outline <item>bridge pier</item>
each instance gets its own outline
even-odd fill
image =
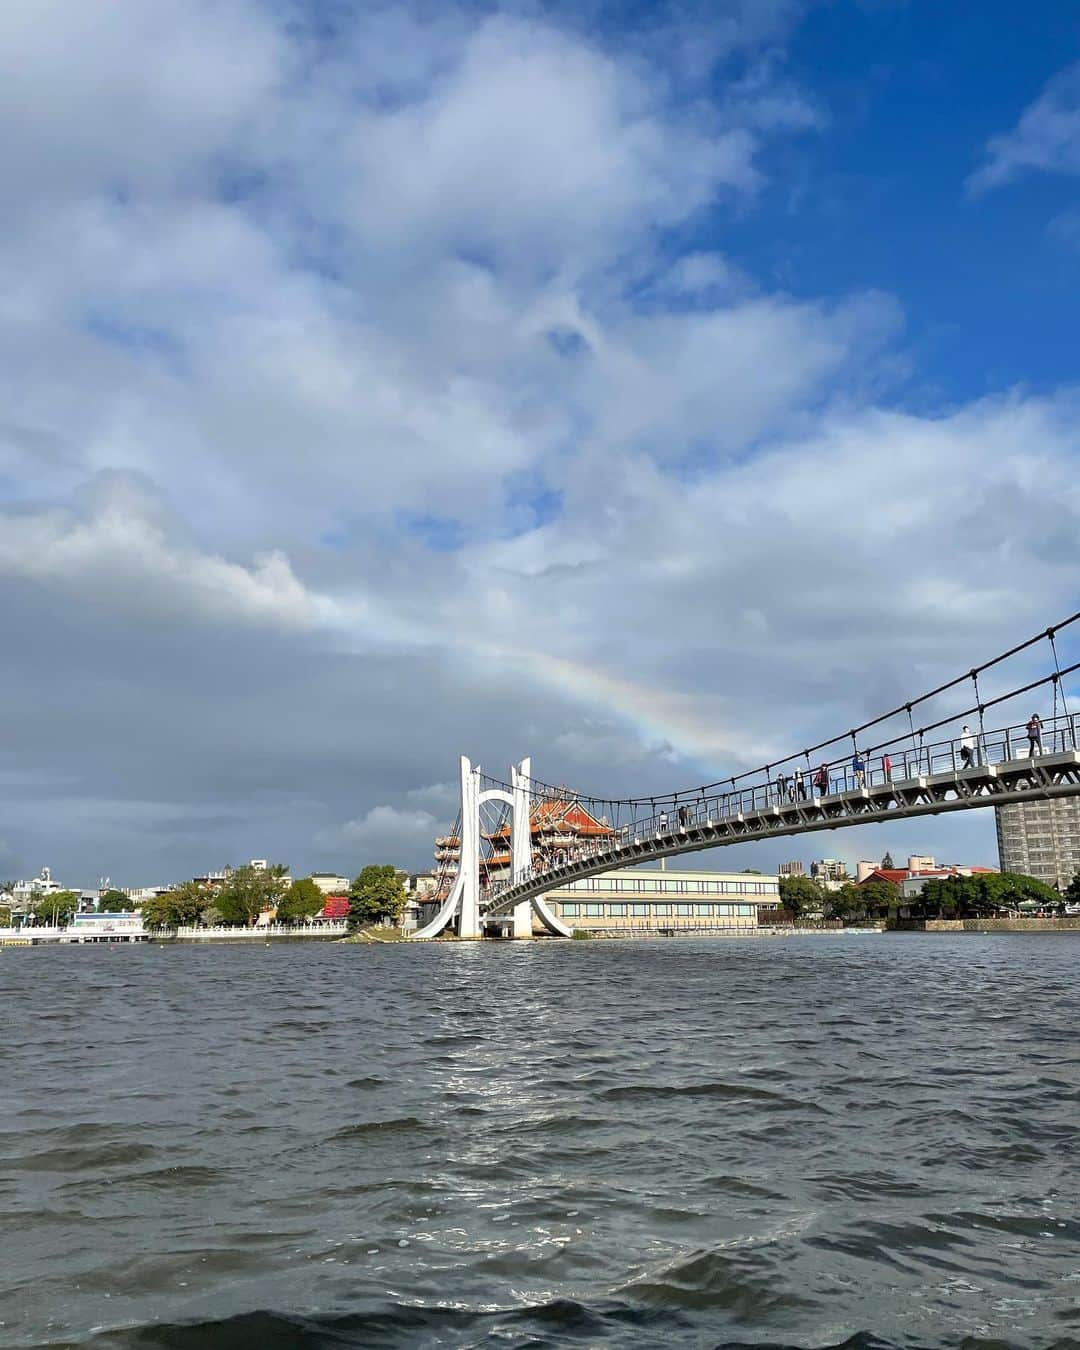
[[[511,827],[511,877],[513,885],[522,881],[531,869],[532,858],[531,845],[531,797],[530,788],[531,758],[525,758],[517,765],[511,767],[511,783],[513,800]],[[512,914],[513,925],[512,932],[515,939],[532,938],[532,905],[527,899],[514,906]]]
[[[461,891],[458,916],[458,938],[477,939],[481,937],[479,902],[480,773],[478,768],[474,769],[467,758],[462,756],[460,764],[461,816],[461,850],[460,867]]]

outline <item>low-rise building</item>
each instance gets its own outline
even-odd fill
[[[348,890],[352,879],[334,873],[314,872],[309,875],[311,880],[323,894],[328,896],[345,894]]]
[[[702,871],[679,871],[638,867],[619,869],[574,882],[545,894],[544,901],[568,927],[595,932],[644,933],[706,932],[757,928],[759,908],[776,909],[780,904],[777,876]],[[544,931],[537,920],[533,931]]]
[[[995,873],[995,869],[977,865],[966,866],[956,865],[935,866],[933,858],[913,856],[908,859],[909,863],[931,863],[928,868],[891,868],[877,867],[859,882],[860,885],[875,881],[885,881],[897,886],[902,900],[912,900],[922,894],[927,881],[957,876],[969,877],[974,875]]]
[[[80,943],[147,942],[151,934],[144,928],[140,914],[122,913],[74,913],[70,923],[59,939],[63,943]]]
[[[33,902],[36,896],[43,897],[68,889],[52,878],[51,869],[44,865],[37,877],[27,880],[17,880],[12,886],[10,892],[13,909],[19,912],[25,912]]]
[[[192,880],[197,884],[216,889],[223,885],[237,869],[227,865],[220,869],[194,876]],[[255,871],[266,871],[268,866],[266,859],[250,859],[246,865]],[[281,879],[286,888],[293,880],[292,876],[286,872]]]
[[[325,905],[315,916],[316,921],[330,921],[339,922],[349,917],[350,907],[350,897],[346,894],[340,895],[327,895]]]

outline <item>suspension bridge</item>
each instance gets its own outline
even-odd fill
[[[1080,794],[1079,712],[1070,711],[1065,680],[1080,669],[1080,661],[1062,666],[1058,647],[1063,633],[1076,638],[1080,612],[874,719],[773,762],[692,788],[644,797],[616,797],[577,792],[533,778],[529,758],[510,768],[509,782],[491,777],[463,756],[460,763],[460,813],[454,829],[440,841],[447,845],[438,877],[437,913],[413,938],[431,938],[450,927],[462,938],[479,938],[487,927],[509,923],[514,937],[532,936],[534,913],[548,933],[570,937],[571,931],[544,900],[544,894],[609,870],[721,846],[870,823]],[[533,838],[535,818],[546,810],[561,817],[573,808],[590,826],[574,833],[550,832],[555,846],[536,849]],[[988,697],[988,681],[996,686],[1019,668],[1035,677]],[[1037,711],[1018,721],[1015,708],[1020,699]],[[958,701],[968,705],[935,715],[944,705]]]

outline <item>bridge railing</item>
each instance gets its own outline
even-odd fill
[[[797,776],[793,771],[721,794],[714,792],[625,804],[643,811],[612,825],[608,835],[579,842],[549,863],[539,859],[515,884],[534,880],[552,867],[618,852],[621,848],[685,831],[697,826],[710,826],[768,812],[780,817],[798,808],[933,775],[972,773],[985,766],[1080,749],[1080,716],[1074,713],[1045,718],[1034,746],[1025,723],[961,733],[940,741],[923,742],[917,733],[876,748],[871,755],[858,750],[842,764],[808,766]],[[509,880],[491,883],[483,898],[491,902],[512,885]]]

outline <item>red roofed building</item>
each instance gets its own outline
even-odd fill
[[[921,893],[926,881],[933,879],[943,879],[954,876],[969,876],[981,874],[994,873],[997,869],[976,865],[968,866],[946,865],[912,869],[885,868],[879,867],[860,878],[858,885],[862,886],[870,882],[888,882],[898,887],[902,900],[912,899]]]
[[[533,862],[542,866],[553,866],[565,860],[579,839],[614,838],[617,833],[604,818],[597,819],[578,801],[569,797],[565,799],[542,800],[535,803],[530,816]],[[510,823],[504,819],[495,830],[482,832],[481,880],[487,882],[508,878],[510,870]],[[460,839],[456,836],[442,836],[435,840],[436,875],[439,879],[439,894],[446,893],[460,861]]]
[[[323,908],[315,917],[321,919],[339,921],[348,917],[350,904],[349,897],[344,895],[329,895]]]

